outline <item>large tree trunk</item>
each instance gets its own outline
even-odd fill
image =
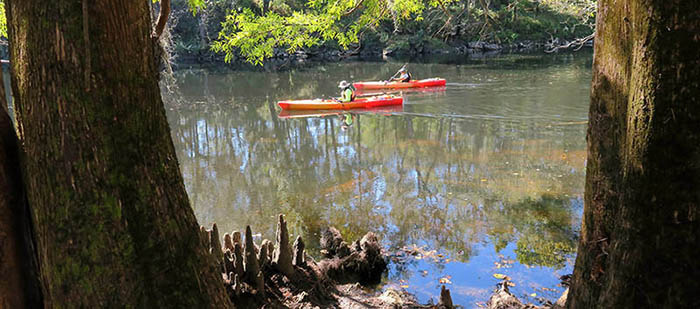
[[[700,198],[700,61],[700,1],[694,0],[599,0],[593,80],[588,135],[588,158],[583,226],[568,304],[572,308],[675,308],[700,306],[700,231],[698,207]]]
[[[20,136],[26,154],[22,166],[38,247],[42,286],[46,307],[135,307],[139,308],[178,307],[230,307],[221,278],[202,245],[197,223],[186,194],[172,142],[158,85],[157,54],[151,34],[148,2],[141,0],[118,1],[38,0],[13,0],[8,2],[8,12],[12,82]]]
[[[42,302],[38,282],[38,277],[33,247],[29,216],[24,194],[20,170],[19,147],[15,132],[8,113],[2,71],[0,68],[0,279],[0,308],[41,308]]]

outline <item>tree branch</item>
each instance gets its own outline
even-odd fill
[[[353,13],[361,6],[364,1],[365,0],[359,0],[359,2],[350,10],[346,12],[345,12],[343,16],[347,16]]]
[[[545,50],[546,53],[552,53],[557,51],[560,49],[567,49],[573,46],[577,46],[572,50],[576,51],[580,50],[584,45],[587,42],[595,38],[595,33],[593,33],[585,37],[577,39],[566,44],[554,47],[551,48],[553,49]]]
[[[453,15],[449,13],[449,12],[444,5],[442,0],[438,0],[439,5],[444,13],[448,16],[448,18],[441,28],[432,35],[432,37],[434,37],[445,29],[450,25],[453,18]]]
[[[161,0],[161,2],[158,19],[152,35],[155,39],[160,37],[164,29],[168,19],[171,9],[170,4],[171,0]]]
[[[447,26],[449,26],[454,15],[450,15],[448,19],[439,30],[435,32],[432,36],[433,37],[435,37],[442,32],[442,31],[447,29]],[[468,11],[469,8],[468,5],[453,19],[459,20],[459,19],[464,13]]]

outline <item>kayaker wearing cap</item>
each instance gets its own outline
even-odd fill
[[[394,77],[390,78],[390,81],[405,82],[409,82],[412,78],[411,74],[407,71],[405,67],[403,67],[393,76],[399,75],[398,77]]]
[[[338,87],[341,88],[341,98],[338,100],[343,103],[347,103],[352,101],[355,99],[355,95],[354,88],[351,84],[344,80],[340,82]]]

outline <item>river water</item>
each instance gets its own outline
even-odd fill
[[[448,79],[446,88],[403,93],[405,104],[400,108],[372,111],[302,115],[280,113],[277,100],[325,97],[338,95],[337,81],[380,80],[392,75],[404,62],[349,62],[305,65],[268,72],[263,69],[188,68],[176,71],[177,91],[165,95],[172,134],[187,189],[200,224],[209,226],[216,221],[222,233],[251,227],[260,238],[275,239],[276,214],[285,213],[292,235],[302,235],[310,254],[319,257],[318,241],[321,228],[334,225],[346,239],[354,240],[371,231],[378,234],[392,258],[390,269],[379,288],[404,288],[423,302],[436,301],[442,284],[450,288],[454,302],[468,308],[482,306],[503,274],[513,282],[512,292],[532,303],[556,299],[565,289],[559,285],[559,277],[572,271],[582,211],[586,157],[585,136],[591,74],[591,52],[560,55],[512,55],[475,59],[433,59],[431,63],[411,62],[407,66],[416,78],[441,77]]]

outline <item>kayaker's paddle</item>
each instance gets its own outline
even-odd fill
[[[387,93],[383,92],[375,92],[373,93],[368,93],[356,94],[356,97],[370,97],[377,96],[388,95]]]
[[[405,68],[408,63],[405,63],[401,68],[401,69],[397,71],[389,80],[384,81],[385,84],[389,82],[398,75],[401,70],[402,69],[406,69]]]

